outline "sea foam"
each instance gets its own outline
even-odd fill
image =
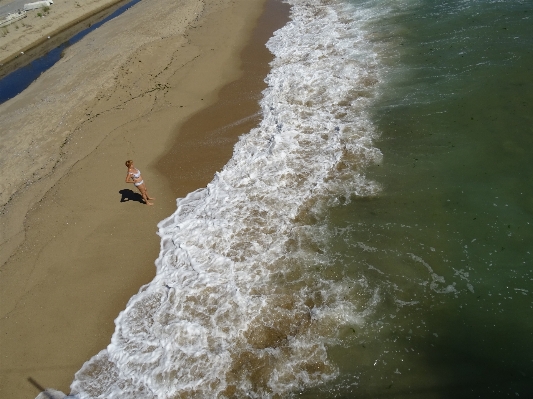
[[[76,375],[71,391],[81,398],[106,398],[243,397],[270,397],[287,394],[335,378],[338,369],[327,358],[327,344],[336,342],[339,327],[361,324],[373,307],[373,301],[361,304],[345,299],[366,286],[365,282],[339,278],[326,278],[320,273],[330,262],[320,243],[328,237],[318,220],[323,209],[356,196],[376,195],[380,188],[364,176],[365,166],[380,161],[382,153],[371,144],[376,134],[366,112],[380,79],[376,57],[361,26],[369,16],[343,5],[331,2],[293,0],[290,22],[270,39],[268,46],[275,56],[261,103],[263,117],[259,126],[239,139],[231,159],[206,187],[177,200],[177,211],[159,224],[161,251],[156,263],[157,276],[134,296],[116,320],[116,330],[108,347],[86,363]]]

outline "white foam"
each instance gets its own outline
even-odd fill
[[[320,227],[304,222],[309,212],[318,213],[323,207],[354,196],[374,195],[380,189],[364,177],[365,166],[380,161],[381,153],[372,144],[375,133],[366,113],[379,79],[376,58],[360,26],[367,16],[331,2],[294,0],[291,23],[275,34],[268,44],[275,57],[261,104],[263,115],[261,125],[240,139],[229,162],[205,189],[198,190],[177,201],[177,211],[159,224],[161,251],[156,263],[157,276],[133,297],[116,321],[116,329],[109,347],[87,362],[77,374],[71,389],[81,398],[170,398],[184,394],[194,397],[216,397],[220,395],[244,397],[271,397],[321,383],[336,376],[336,368],[327,359],[326,344],[335,341],[339,326],[361,324],[377,299],[358,305],[346,298],[364,286],[364,282],[323,278],[315,269],[328,263],[328,257],[320,251]]]

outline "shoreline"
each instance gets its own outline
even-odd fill
[[[199,111],[190,118],[181,126],[179,135],[172,140],[165,152],[155,163],[155,168],[168,179],[170,188],[175,188],[174,195],[178,198],[183,198],[189,193],[210,183],[214,176],[213,172],[221,169],[232,156],[234,146],[239,136],[247,133],[259,124],[261,116],[260,102],[262,91],[268,87],[264,80],[270,70],[269,63],[273,60],[273,56],[265,45],[273,32],[286,24],[289,20],[289,5],[278,0],[265,0],[266,6],[258,21],[257,25],[241,55],[241,76],[219,90],[217,101]],[[195,163],[195,175],[191,176],[176,173],[176,168],[184,170],[189,163]],[[200,159],[198,153],[203,154]]]
[[[3,241],[0,248],[14,252],[0,269],[2,370],[1,397],[25,398],[38,393],[27,379],[31,378],[41,385],[67,391],[74,374],[83,363],[107,345],[114,330],[113,321],[132,295],[153,278],[155,271],[154,263],[159,251],[159,237],[155,235],[156,224],[175,210],[176,194],[204,186],[205,177],[226,163],[231,153],[220,156],[216,164],[207,162],[204,178],[196,174],[199,160],[205,157],[200,148],[191,160],[174,166],[159,162],[170,146],[186,136],[187,143],[200,145],[203,137],[185,134],[181,128],[199,112],[214,106],[227,84],[243,76],[240,55],[267,1],[259,0],[189,2],[169,11],[170,0],[151,3],[155,11],[140,3],[120,16],[123,20],[100,28],[67,50],[65,57],[20,95],[0,106],[4,120],[27,133],[14,145],[35,147],[54,159],[42,161],[29,150],[30,159],[38,165],[37,173],[31,170],[34,180],[18,191],[2,209]],[[132,187],[123,183],[125,172],[124,159],[133,158],[141,170],[151,194],[157,197],[156,206],[144,208],[134,199]],[[30,111],[56,128],[35,135],[36,125],[19,122]],[[184,18],[185,28],[167,24],[161,31],[144,21],[154,20],[154,13],[161,19]],[[119,46],[127,56],[115,60],[112,46]],[[177,170],[188,182],[171,181]],[[131,35],[142,35],[133,46]],[[227,144],[243,132],[235,131]],[[58,104],[69,104],[58,112]],[[219,111],[211,108],[210,117]],[[120,29],[130,23],[125,32]]]

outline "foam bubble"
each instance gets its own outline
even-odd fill
[[[116,321],[116,329],[109,347],[87,362],[77,374],[71,389],[82,398],[148,398],[237,396],[242,397],[272,397],[321,383],[336,377],[337,369],[327,358],[326,346],[337,341],[341,326],[362,324],[378,299],[375,294],[370,301],[361,303],[354,299],[359,291],[366,290],[365,282],[342,277],[325,277],[319,272],[330,262],[322,244],[324,231],[314,221],[324,207],[358,196],[376,195],[380,188],[364,176],[365,166],[381,160],[381,152],[371,144],[376,134],[366,112],[380,78],[376,58],[361,29],[361,22],[368,16],[348,10],[333,2],[293,1],[292,21],[274,35],[267,45],[275,56],[261,103],[263,116],[260,126],[241,138],[235,147],[233,157],[206,187],[177,200],[177,212],[158,224],[162,250],[156,262],[157,276],[133,297]]]

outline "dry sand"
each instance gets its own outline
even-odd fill
[[[46,13],[41,9],[32,10],[27,12],[26,17],[4,28],[0,28],[0,64],[4,64],[16,57],[25,58],[20,52],[26,52],[31,48],[40,43],[50,40],[54,41],[54,37],[60,34],[69,27],[111,6],[116,3],[124,2],[126,0],[54,0],[54,4],[50,6]],[[4,6],[12,2],[4,0],[0,2],[0,6]],[[29,0],[24,2],[29,4],[33,0]]]
[[[268,0],[270,12],[241,58],[241,51],[250,37],[265,0],[152,0],[139,3],[110,24],[106,24],[69,49],[62,60],[30,86],[25,92],[0,106],[0,168],[1,182],[0,263],[0,397],[19,398],[35,397],[38,391],[27,379],[67,392],[73,376],[83,363],[107,345],[114,329],[113,320],[141,285],[150,281],[155,272],[154,263],[160,248],[155,224],[175,211],[175,199],[205,185],[228,160],[238,135],[244,133],[257,122],[258,101],[270,55],[262,45],[273,30],[285,22],[287,9],[275,1]],[[124,183],[126,171],[124,161],[131,158],[142,171],[150,193],[157,198],[153,207],[141,205],[132,185]]]

